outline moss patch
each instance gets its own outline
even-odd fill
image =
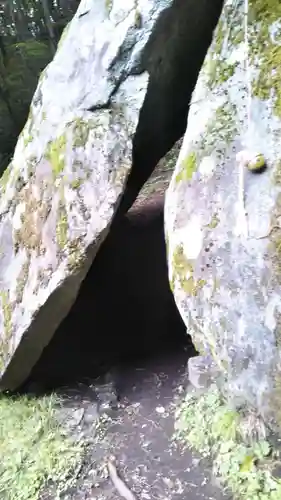
[[[9,353],[10,344],[10,340],[12,335],[12,307],[9,296],[8,292],[4,290],[0,290],[0,297],[2,310],[3,326],[3,331],[0,337],[0,369],[1,371],[5,368],[7,361]]]
[[[274,23],[280,23],[281,19],[281,3],[277,0],[250,0],[250,12],[251,18],[254,24],[250,41],[251,53],[250,51],[251,62],[255,67],[256,58],[258,54],[260,71],[258,75],[253,82],[253,94],[261,99],[269,99],[272,95],[273,99],[273,110],[278,117],[281,117],[281,93],[280,89],[281,71],[281,48],[280,44],[281,36],[281,31],[280,26],[276,44],[272,39],[268,27]]]
[[[57,217],[56,230],[56,240],[60,251],[62,251],[67,248],[66,247],[68,242],[68,223],[67,210],[66,212],[64,193],[62,188],[60,201],[59,204]]]
[[[65,134],[63,134],[53,141],[51,141],[48,145],[46,153],[46,159],[50,161],[53,174],[53,178],[55,179],[63,172],[65,164],[66,139]]]
[[[191,447],[213,460],[213,472],[240,500],[277,500],[281,498],[281,480],[274,477],[274,469],[279,461],[279,453],[273,450],[271,445],[264,436],[264,429],[261,423],[251,416],[241,415],[231,409],[222,399],[216,387],[212,387],[202,395],[188,394],[176,413],[176,429],[175,438],[185,446]],[[254,431],[258,433],[264,437],[257,439],[250,439]]]
[[[70,255],[69,256],[67,265],[69,272],[73,273],[74,272],[81,269],[82,268],[85,257],[85,255],[82,249],[82,243],[81,238],[77,238],[73,240],[72,240],[69,245],[69,251]]]
[[[184,254],[182,245],[180,245],[174,249],[172,266],[173,270],[173,276],[170,285],[173,292],[174,288],[176,279],[179,281],[181,289],[185,291],[189,295],[196,296],[201,288],[205,285],[206,281],[202,279],[196,280],[193,275],[193,267],[192,263],[188,260]]]
[[[55,416],[55,411],[60,401],[55,396],[40,398],[9,398],[2,395],[0,399],[0,452],[1,456],[0,469],[0,486],[1,498],[8,500],[39,500],[42,489],[46,483],[54,483],[57,494],[56,498],[60,498],[60,493],[69,485],[71,476],[80,463],[83,451],[82,445],[78,445],[65,435],[63,428],[59,426]]]
[[[205,131],[205,140],[202,139],[202,145],[199,147],[204,151],[204,155],[211,154],[216,146],[216,155],[224,157],[226,147],[233,141],[234,137],[238,132],[236,121],[237,111],[235,106],[229,101],[223,105],[219,106],[216,110],[211,122],[208,125]],[[219,142],[223,146],[220,150],[218,146]]]
[[[268,27],[275,23],[279,23],[281,19],[281,3],[277,0],[249,0],[249,43],[250,51],[249,53],[251,66],[258,69],[257,75],[254,75],[252,81],[252,89],[253,95],[263,100],[273,98],[273,110],[278,117],[281,117],[281,93],[280,89],[281,71],[281,48],[280,44],[281,34],[281,29],[276,36],[278,43],[274,43],[271,36]],[[236,1],[232,5],[224,6],[224,14],[221,18],[218,24],[210,58],[206,64],[209,86],[212,90],[219,85],[228,81],[233,75],[236,69],[237,63],[231,64],[228,61],[230,52],[242,42],[244,37],[241,27],[243,23],[243,14],[240,1],[238,8]],[[227,58],[224,48],[224,42],[228,36],[228,45]]]
[[[176,182],[187,181],[191,180],[194,172],[197,170],[197,166],[196,155],[194,152],[192,152],[185,157],[182,161],[179,168],[179,171],[176,177]]]
[[[113,0],[105,0],[105,4],[106,10],[108,14],[109,15],[110,15],[112,8],[113,4]]]
[[[42,240],[41,225],[48,217],[50,210],[50,204],[46,201],[39,200],[34,197],[32,189],[32,186],[29,186],[23,189],[19,195],[19,202],[23,202],[25,205],[25,209],[21,216],[21,221],[22,225],[19,229],[15,230],[13,234],[15,251],[22,247],[29,251],[33,250],[37,251],[37,255],[43,254],[45,250],[42,245]]]
[[[0,296],[2,304],[3,317],[4,321],[4,329],[6,339],[7,337],[8,339],[11,334],[12,328],[12,310],[11,305],[9,300],[9,296],[8,292],[4,291],[0,291]]]
[[[25,287],[26,284],[28,279],[30,263],[30,254],[28,254],[28,257],[26,262],[24,263],[17,279],[16,292],[16,299],[19,304],[22,300]]]
[[[209,229],[215,229],[218,225],[220,221],[218,214],[219,213],[216,213],[212,216],[211,221],[207,226]]]
[[[73,146],[76,147],[83,147],[86,145],[88,138],[90,130],[90,125],[82,119],[80,117],[75,120],[73,133],[74,135],[73,142]]]

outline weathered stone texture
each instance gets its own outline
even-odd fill
[[[281,53],[280,34],[281,8],[279,2],[249,1],[249,73],[244,71],[247,53],[243,38],[244,2],[227,0],[225,4],[213,41],[205,60],[194,93],[182,148],[166,198],[165,218],[170,280],[179,309],[196,346],[203,355],[211,355],[221,370],[220,383],[226,395],[238,409],[242,406],[255,408],[270,423],[272,416],[279,427],[281,423],[280,404],[281,385],[280,332],[281,291],[280,258],[281,229],[280,220],[281,168],[280,156],[281,146],[280,69]],[[237,161],[236,156],[242,150],[264,154],[269,168],[259,174],[249,171]],[[250,94],[247,85],[247,77],[250,77]]]
[[[0,221],[0,388],[12,390],[23,382],[73,303],[83,280],[118,208],[121,215],[132,205],[140,189],[161,157],[168,151],[184,131],[190,98],[222,6],[222,0],[207,1],[135,0],[122,1],[82,0],[75,16],[65,31],[54,59],[43,72],[33,99],[28,120],[18,141],[12,162],[1,179]]]

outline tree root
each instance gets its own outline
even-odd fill
[[[118,476],[117,470],[113,462],[109,460],[108,459],[107,465],[109,476],[115,488],[119,494],[120,496],[126,500],[137,500],[137,498],[136,497],[126,485],[122,479]]]

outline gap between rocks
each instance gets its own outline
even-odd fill
[[[79,292],[77,299],[68,315],[63,321],[32,371],[23,389],[37,387],[44,391],[67,385],[88,379],[92,380],[125,363],[133,363],[143,357],[149,357],[166,350],[182,350],[188,346],[193,350],[192,344],[179,313],[169,286],[164,233],[164,192],[153,194],[144,202],[137,203],[113,228],[100,250]]]

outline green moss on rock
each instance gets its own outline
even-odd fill
[[[276,44],[272,38],[270,32],[269,27],[275,23],[280,23],[281,17],[281,3],[277,0],[249,0],[249,53],[251,66],[259,70],[254,75],[252,79],[252,89],[253,95],[263,100],[273,97],[273,111],[279,118],[281,115],[281,92],[280,88],[281,72],[281,47],[280,43],[281,35],[281,30],[279,30],[279,36]],[[238,63],[231,64],[228,57],[232,49],[235,49],[244,39],[243,31],[241,28],[243,21],[242,2],[237,9],[236,1],[232,5],[224,6],[224,16],[222,16],[218,24],[210,58],[206,61],[205,65],[208,77],[208,84],[211,90],[215,89],[219,85],[224,83],[230,79],[234,73]],[[229,48],[227,52],[224,49],[224,43],[227,38]]]
[[[113,4],[113,0],[105,0],[105,4],[106,10],[108,14],[108,16],[109,16],[111,12]]]
[[[63,134],[54,140],[49,142],[46,152],[46,160],[50,161],[53,174],[53,178],[55,179],[63,172],[65,165],[66,140],[66,135]]]
[[[4,327],[5,337],[6,339],[9,338],[12,332],[12,308],[9,299],[9,295],[7,291],[0,291],[0,298],[1,298],[4,323]]]
[[[3,324],[4,331],[2,333],[0,337],[0,369],[1,371],[5,368],[9,352],[10,341],[12,334],[12,305],[11,305],[8,292],[4,290],[0,290],[0,298],[2,310]]]
[[[207,226],[209,229],[215,229],[218,225],[220,221],[218,214],[219,213],[216,213],[212,216],[211,221]]]
[[[38,219],[42,225],[47,218],[50,211],[50,205],[45,201],[36,199],[33,194],[31,185],[24,188],[18,196],[18,201],[24,203],[25,207],[24,211],[21,215],[21,227],[13,232],[14,247],[16,252],[20,248],[24,248],[28,251],[36,251],[37,255],[44,253],[44,249],[42,243],[42,236],[40,227],[38,225]]]
[[[83,263],[85,258],[85,255],[82,248],[82,243],[81,238],[78,237],[70,242],[69,247],[69,255],[67,267],[68,267],[69,272],[73,273],[77,270],[81,269]]]
[[[269,99],[272,95],[274,104],[272,109],[278,117],[281,117],[281,90],[280,86],[281,76],[281,47],[280,43],[281,37],[281,31],[279,27],[279,38],[276,44],[272,39],[269,28],[272,24],[281,22],[281,3],[277,0],[250,0],[250,16],[255,28],[250,40],[250,55],[252,64],[255,65],[255,59],[258,54],[260,71],[253,81],[253,94],[261,99]]]
[[[231,143],[238,132],[236,122],[237,111],[235,106],[229,101],[217,108],[211,122],[207,126],[202,142],[199,146],[199,151],[204,151],[204,155],[213,153],[214,148],[216,147],[216,152],[218,156],[224,156],[226,147]],[[217,145],[222,144],[222,149],[221,151]]]
[[[176,182],[187,181],[191,180],[194,172],[195,172],[197,168],[197,164],[196,155],[194,152],[192,152],[185,157],[182,161],[180,165],[179,171],[176,177]]]
[[[56,239],[59,249],[62,251],[66,249],[68,242],[68,229],[69,227],[68,222],[67,211],[66,211],[64,195],[62,194],[59,205],[58,210],[56,228]]]
[[[189,295],[196,296],[201,288],[205,285],[206,281],[202,279],[196,280],[193,275],[193,266],[191,262],[187,259],[184,253],[182,245],[180,245],[174,250],[172,263],[173,275],[170,285],[172,290],[174,290],[175,281],[178,280],[181,288],[184,291]]]
[[[83,181],[81,178],[78,178],[74,180],[70,183],[72,189],[76,190],[80,188]]]
[[[24,142],[24,146],[27,147],[29,143],[31,143],[33,139],[33,136],[30,134],[24,134],[23,138]]]
[[[22,265],[22,268],[17,279],[16,292],[16,300],[19,304],[22,300],[25,287],[26,284],[28,279],[30,264],[30,254],[28,254],[28,258],[26,262]]]
[[[78,117],[75,121],[73,133],[74,136],[73,141],[73,146],[76,147],[85,147],[85,146],[87,142],[90,130],[90,126],[89,123]]]
[[[142,15],[139,9],[137,7],[135,10],[134,21],[134,25],[136,29],[141,29],[142,25]]]

